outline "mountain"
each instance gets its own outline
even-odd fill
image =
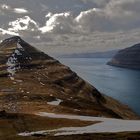
[[[0,92],[0,110],[4,110],[9,112],[18,113],[18,112],[27,113],[43,111],[44,112],[53,112],[57,113],[60,112],[74,114],[78,114],[100,116],[112,117],[121,118],[135,118],[135,114],[125,106],[124,106],[110,98],[103,95],[94,87],[85,81],[81,78],[74,72],[68,67],[60,63],[59,61],[36,49],[24,41],[20,37],[16,36],[15,37],[9,38],[3,41],[0,45]],[[124,111],[126,112],[124,115]]]
[[[140,70],[140,44],[137,44],[133,46],[132,47],[126,48],[122,50],[121,50],[112,58],[113,59],[106,64],[110,65],[120,67],[132,69],[136,69]]]
[[[95,52],[85,53],[81,53],[75,54],[77,53],[73,54],[61,55],[57,57],[68,58],[110,58],[114,56],[118,51],[119,50],[110,50],[112,51],[99,52]]]
[[[57,131],[60,127],[60,133],[65,133],[65,129],[64,131],[63,128],[67,128],[66,133],[74,133],[73,129],[81,130],[82,134],[86,132],[90,133],[96,131],[94,128],[94,124],[98,123],[100,129],[106,128],[106,125],[110,130],[110,124],[114,123],[113,126],[117,131],[122,121],[125,126],[123,130],[127,130],[127,124],[132,126],[132,121],[126,122],[122,120],[106,118],[102,117],[109,117],[127,119],[138,119],[138,116],[130,109],[126,106],[113,99],[102,94],[93,86],[81,78],[74,72],[68,67],[62,64],[57,60],[44,53],[38,50],[17,36],[14,36],[3,41],[0,45],[0,126],[0,140],[11,139],[24,139],[24,137],[28,137],[25,139],[30,139],[32,137],[36,137],[39,139],[43,139],[42,137],[46,138],[50,136],[55,139],[56,137]],[[133,126],[137,123],[135,120]],[[136,126],[134,130],[138,130]]]

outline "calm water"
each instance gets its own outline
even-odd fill
[[[71,69],[77,72],[79,76],[80,76],[91,83],[101,92],[114,98],[119,100],[123,103],[128,105],[136,112],[140,114],[140,71],[131,70],[120,68],[118,68],[106,65],[106,62],[110,59],[100,58],[59,58],[60,61],[65,64],[71,67]]]

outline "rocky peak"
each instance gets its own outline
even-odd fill
[[[22,55],[22,58],[27,59],[26,57],[28,57],[28,59],[36,59],[34,58],[38,59],[41,58],[39,59],[43,59],[43,57],[36,57],[40,55],[47,56],[47,55],[33,47],[29,44],[23,40],[18,36],[15,36],[4,40],[0,45],[0,52],[7,56],[11,56],[11,54],[16,53],[14,54],[18,57],[19,56],[21,57]],[[38,54],[37,56],[33,56],[36,54]]]
[[[30,45],[24,41],[18,36],[15,36],[4,40],[0,45],[0,62],[3,67],[2,69],[6,68],[8,73],[12,74],[12,75],[17,71],[15,70],[26,68],[33,67],[35,65],[39,65],[41,64],[41,60],[52,59],[52,58],[40,51]]]

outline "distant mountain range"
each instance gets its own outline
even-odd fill
[[[111,58],[120,50],[113,50],[109,51],[101,52],[97,52],[83,53],[79,53],[77,54],[78,53],[72,54],[67,54],[61,55],[58,57],[69,58]]]
[[[131,47],[120,50],[107,64],[110,65],[120,67],[132,69],[136,69],[140,70],[140,44],[137,44]]]

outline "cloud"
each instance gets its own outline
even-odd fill
[[[73,32],[74,26],[74,20],[72,15],[68,12],[63,12],[65,13],[50,14],[50,13],[46,15],[46,18],[50,18],[46,21],[46,25],[40,28],[40,31],[43,33],[49,32],[58,33],[66,33]]]
[[[103,11],[100,9],[94,8],[92,9],[91,9],[87,11],[82,12],[75,18],[76,24],[77,22],[77,27],[82,30],[88,32],[96,31],[99,30],[103,29],[106,24],[106,19],[104,18],[106,18]]]
[[[75,33],[90,32],[98,30],[101,30],[107,24],[104,21],[104,13],[101,9],[95,8],[91,9],[90,10],[81,12],[78,16],[74,17],[72,13],[68,12],[54,14],[50,13],[49,12],[46,16],[46,21],[47,19],[45,26],[41,27],[40,28],[39,30],[44,34],[49,32],[54,33]]]
[[[9,26],[11,26],[7,29],[10,31],[12,31],[16,32],[28,30],[29,31],[36,31],[34,30],[38,29],[38,27],[37,23],[28,16],[24,16],[23,18],[18,18],[17,20],[10,22],[9,21]]]
[[[91,1],[97,4],[98,6],[91,9],[85,11],[81,11],[79,15],[76,15],[72,12],[51,13],[51,12],[47,14],[44,18],[46,21],[42,27],[42,22],[40,25],[34,20],[28,16],[25,16],[21,18],[18,18],[14,21],[9,22],[9,26],[7,30],[13,32],[20,33],[25,31],[29,33],[37,32],[42,36],[47,33],[67,34],[68,33],[90,33],[98,31],[103,32],[107,32],[122,31],[140,28],[140,14],[139,16],[140,11],[139,6],[140,8],[140,0],[83,0],[81,1],[87,2]],[[22,8],[15,8],[14,10],[18,13],[23,13],[21,14],[28,12],[26,9]],[[3,5],[3,8],[8,8],[7,5]]]
[[[106,14],[113,18],[117,18],[115,19],[119,18],[122,19],[120,18],[125,18],[124,21],[127,18],[131,19],[132,18],[136,18],[134,19],[139,18],[136,16],[140,15],[137,13],[140,12],[139,5],[140,7],[140,1],[138,0],[115,0],[117,1],[111,0],[104,9]]]
[[[23,8],[14,8],[14,11],[15,13],[24,14],[29,12],[25,9]]]
[[[76,17],[69,13],[62,13],[52,14],[48,17],[46,18],[50,18],[46,21],[46,25],[40,29],[42,33],[51,32],[59,33],[63,32],[64,33],[69,32],[69,33],[77,31],[78,32],[85,32],[104,31],[113,31],[124,30],[128,30],[140,27],[140,14],[139,16],[140,8],[139,10],[140,4],[140,0],[106,0],[106,5],[104,0],[104,6],[105,7],[99,8],[93,8],[86,11],[83,11]],[[96,0],[93,1],[99,4],[101,4],[103,1],[101,0],[97,2]]]
[[[11,31],[5,30],[1,28],[0,29],[0,34],[5,35],[11,35],[18,36],[19,34]]]
[[[126,29],[130,30],[128,29],[138,28],[140,27],[139,22],[140,24],[140,14],[139,16],[140,8],[139,10],[140,5],[140,1],[138,0],[121,0],[113,1],[113,0],[108,3],[108,4],[105,8],[105,12],[111,20],[114,25],[115,25],[117,29]]]
[[[44,38],[39,41],[36,42],[35,46],[38,46],[41,50],[46,52],[46,53],[54,55],[64,54],[78,53],[89,52],[108,51],[106,50],[120,49],[124,48],[129,47],[137,43],[139,43],[140,29],[133,29],[135,30],[128,31],[110,32],[96,32],[84,34],[45,34]]]
[[[82,29],[89,31],[102,31],[127,30],[140,27],[140,14],[139,16],[140,8],[139,10],[140,5],[140,1],[138,0],[112,0],[108,2],[104,8],[96,8],[90,9],[86,11],[81,12],[80,14],[76,19],[77,22],[81,28]]]
[[[92,2],[96,4],[96,6],[101,7],[104,7],[107,3],[111,1],[112,0],[80,0],[86,3]],[[98,7],[96,7],[96,8],[97,8]]]

